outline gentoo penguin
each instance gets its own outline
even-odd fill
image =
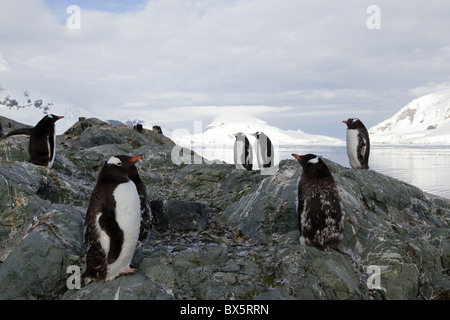
[[[29,150],[31,158],[31,162],[37,165],[45,166],[51,169],[55,158],[55,122],[60,119],[64,118],[64,117],[51,114],[43,117],[34,128],[28,129],[18,129],[10,132],[2,139],[17,135],[30,135]]]
[[[368,161],[369,157],[370,149],[370,144],[369,135],[367,130],[363,123],[357,118],[350,118],[343,122],[347,124],[346,139],[347,153],[349,158],[350,166],[354,169],[369,169]]]
[[[129,177],[130,171],[134,166],[135,162],[142,157],[119,156],[114,156],[107,160],[99,174],[97,183],[92,193],[85,220],[85,233],[84,237],[87,257],[86,261],[87,267],[83,276],[87,280],[95,280],[106,281],[111,280],[122,274],[134,273],[134,269],[129,267],[136,247],[140,232],[141,204],[138,192],[135,184]]]
[[[253,166],[253,154],[252,147],[247,137],[241,132],[237,132],[239,133],[233,134],[236,138],[234,145],[234,156],[235,168],[239,170],[247,170],[251,171]]]
[[[343,238],[343,225],[344,213],[334,178],[331,174],[329,169],[320,157],[313,154],[309,154],[301,156],[295,154],[291,155],[298,160],[302,167],[303,171],[298,183],[298,202],[297,206],[298,220],[300,232],[300,242],[309,246],[313,246],[323,250],[329,247],[337,247]]]
[[[249,135],[256,137],[255,147],[257,159],[258,164],[260,169],[269,168],[274,166],[274,148],[272,143],[268,136],[263,133],[258,131],[258,132]]]
[[[152,127],[153,132],[160,134],[163,134],[162,129],[160,126],[156,125]]]
[[[138,240],[143,242],[147,240],[151,225],[152,216],[151,212],[150,203],[147,194],[146,187],[139,175],[137,168],[133,164],[130,168],[128,176],[133,182],[136,186],[140,201],[140,212],[141,210],[140,219],[140,231]]]

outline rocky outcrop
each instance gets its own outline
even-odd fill
[[[337,183],[346,214],[344,240],[339,250],[324,251],[300,245],[296,213],[296,183],[302,169],[296,160],[283,160],[272,175],[262,175],[257,171],[239,171],[226,164],[211,164],[202,160],[200,164],[177,164],[172,160],[174,143],[162,134],[149,130],[138,131],[128,126],[112,126],[95,119],[88,119],[77,123],[63,135],[57,137],[58,151],[52,170],[28,163],[25,137],[14,137],[0,142],[0,299],[448,299],[450,295],[450,201],[424,193],[415,187],[370,170],[358,171],[343,167],[326,160]],[[85,212],[100,169],[106,158],[116,154],[144,155],[138,167],[141,177],[147,187],[154,214],[154,226],[147,240],[139,244],[133,259],[137,272],[105,283],[91,283],[78,289],[72,282],[85,266],[83,239]]]

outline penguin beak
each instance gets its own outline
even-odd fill
[[[57,120],[64,118],[64,116],[60,116],[56,117],[56,121]]]
[[[296,154],[292,154],[292,156],[298,160],[301,160],[301,156],[300,156]]]
[[[346,120],[342,121],[343,123],[348,124],[348,122],[349,121]]]
[[[131,162],[135,162],[142,158],[142,157],[143,156],[139,155],[135,157],[130,159],[129,161]]]

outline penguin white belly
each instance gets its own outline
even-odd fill
[[[49,139],[47,139],[47,144],[49,157],[52,157],[49,160],[48,166],[46,167],[51,168],[54,162],[56,152],[53,149],[53,155],[52,153],[51,146],[49,142]],[[56,133],[55,133],[52,138],[53,138],[53,145],[56,150]]]
[[[350,166],[355,169],[360,168],[361,168],[361,165],[358,159],[358,155],[357,154],[359,139],[358,134],[358,130],[352,129],[347,129],[346,140],[348,159],[349,157]]]
[[[245,164],[245,143],[242,141],[237,140],[234,145],[234,154],[235,168],[241,170],[245,170],[245,167],[242,165]]]
[[[130,180],[129,182],[118,185],[113,194],[116,204],[116,220],[120,228],[123,232],[124,239],[120,254],[117,260],[108,266],[108,268],[106,280],[111,280],[118,276],[122,272],[129,267],[135,250],[138,239],[140,228],[140,201],[135,184]]]
[[[261,170],[265,164],[266,154],[265,156],[264,151],[261,145],[261,142],[257,142],[255,147],[256,151],[258,166]]]

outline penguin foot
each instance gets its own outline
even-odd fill
[[[137,270],[133,268],[127,268],[123,270],[120,274],[121,275],[125,275],[134,273]]]

